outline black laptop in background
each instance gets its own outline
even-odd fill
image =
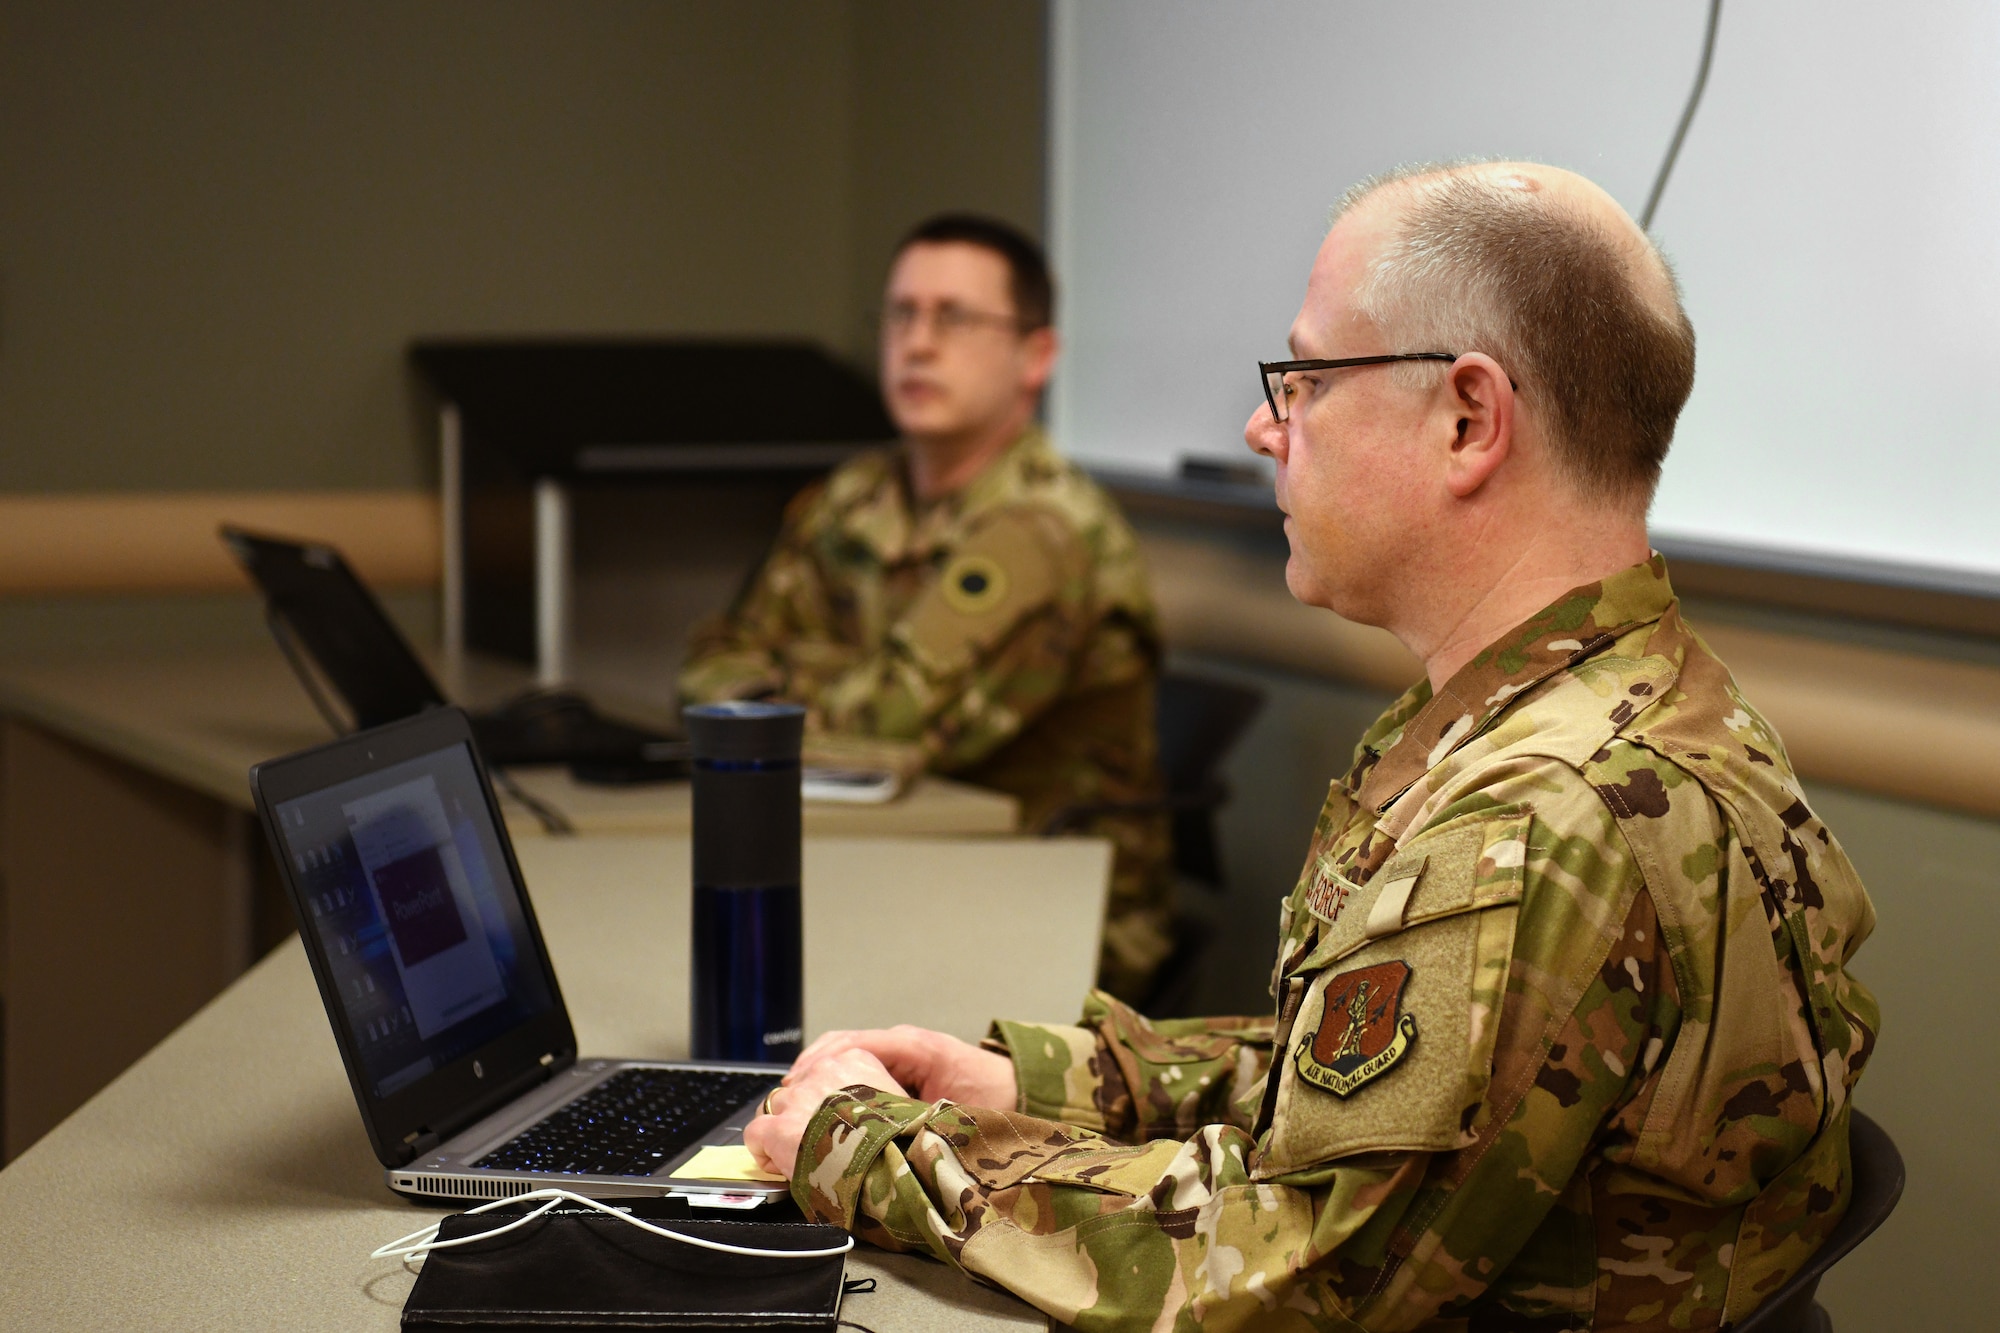
[[[445,695],[382,607],[334,547],[254,533],[226,525],[219,530],[223,542],[262,591],[272,632],[309,693],[336,730],[346,729],[322,696],[313,669],[339,695],[357,728],[366,729],[447,705]],[[627,781],[685,776],[686,746],[681,739],[602,716],[578,696],[567,692],[529,692],[499,710],[468,715],[481,758],[493,765],[569,764],[580,777]]]

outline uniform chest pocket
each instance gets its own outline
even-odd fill
[[[1530,816],[1510,807],[1454,820],[1415,838],[1343,902],[1293,976],[1304,992],[1272,1066],[1278,1085],[1253,1175],[1266,1179],[1360,1153],[1383,1151],[1447,1151],[1472,1142],[1472,1123],[1490,1080],[1498,1014],[1505,992],[1522,889]]]

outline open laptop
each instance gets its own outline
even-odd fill
[[[322,678],[338,693],[359,728],[368,728],[446,704],[442,691],[376,599],[334,547],[253,533],[225,525],[219,535],[265,596],[273,633],[321,709],[317,682],[296,654],[301,646]],[[627,780],[685,775],[686,742],[604,717],[574,694],[532,694],[496,712],[470,715],[484,760],[495,765],[568,763],[584,768],[578,775]]]
[[[250,786],[301,927],[303,941],[373,1147],[391,1188],[412,1195],[499,1200],[553,1184],[598,1197],[670,1195],[701,1203],[748,1207],[786,1192],[782,1183],[679,1174],[702,1148],[740,1146],[742,1128],[783,1072],[783,1066],[580,1058],[552,966],[467,719],[456,709],[439,708],[252,768]]]

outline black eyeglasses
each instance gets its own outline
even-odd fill
[[[1313,359],[1258,363],[1264,390],[1274,420],[1279,423],[1288,420],[1291,389],[1285,378],[1291,372],[1334,369],[1419,360],[1457,361],[1458,355],[1439,352],[1395,354],[1339,359]]]

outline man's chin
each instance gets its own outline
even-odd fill
[[[1315,580],[1294,551],[1288,560],[1285,573],[1287,589],[1296,600],[1305,605],[1323,607],[1327,604]]]
[[[1356,601],[1353,587],[1344,589],[1303,564],[1295,550],[1288,560],[1286,568],[1286,582],[1289,593],[1301,604],[1330,611],[1346,619],[1365,624],[1377,624],[1375,620],[1366,618],[1366,612]]]
[[[949,435],[963,428],[961,412],[938,396],[926,395],[911,399],[891,399],[888,405],[892,419],[902,434],[913,437]]]
[[[955,420],[943,420],[920,418],[897,422],[902,439],[917,445],[950,445],[964,437],[966,432],[963,426]]]

